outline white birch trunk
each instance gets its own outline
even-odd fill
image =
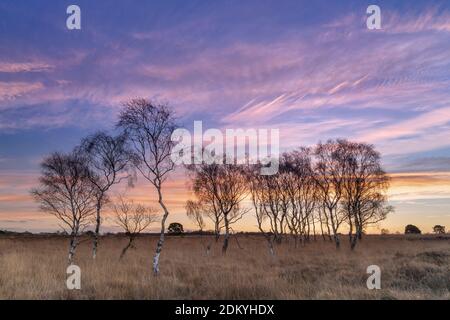
[[[228,248],[229,240],[229,223],[227,215],[224,215],[225,229],[224,244],[223,242],[222,253],[225,254],[226,254]]]
[[[96,226],[94,235],[93,246],[93,259],[96,259],[97,253],[98,243],[99,235],[101,220],[100,212],[101,208],[100,201],[101,203],[101,198],[97,204],[96,221]]]
[[[68,264],[71,265],[73,264],[73,259],[77,245],[77,242],[76,235],[72,235],[72,237],[70,241],[69,253],[68,258]]]
[[[161,224],[161,228],[160,237],[157,243],[157,245],[155,253],[153,260],[153,272],[156,277],[159,273],[159,266],[160,256],[163,246],[165,238],[165,223],[167,218],[169,214],[169,212],[167,208],[163,202],[161,190],[161,186],[157,187],[157,188],[159,199],[159,203],[162,208],[164,212],[163,219],[162,217]]]

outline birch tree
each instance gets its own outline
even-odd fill
[[[103,204],[106,202],[108,190],[115,184],[119,183],[124,179],[128,178],[128,175],[123,174],[129,162],[130,157],[126,145],[126,139],[125,135],[120,135],[115,137],[111,136],[104,132],[98,132],[82,140],[81,145],[76,149],[85,155],[90,171],[89,179],[97,189],[97,198],[94,236],[93,243],[93,258],[96,259],[101,221],[101,212]]]
[[[289,203],[288,218],[287,220],[289,228],[295,233],[296,238],[294,243],[297,243],[297,237],[300,236],[303,244],[309,239],[311,225],[315,234],[315,214],[317,211],[317,187],[312,166],[311,149],[302,147],[287,153],[283,154],[280,165],[280,173],[283,178],[283,188],[288,195]]]
[[[115,214],[115,224],[121,227],[128,239],[128,244],[121,250],[120,259],[124,257],[129,248],[134,248],[134,241],[138,235],[149,227],[154,222],[158,221],[158,216],[155,208],[135,203],[131,200],[127,200],[121,196],[117,201],[111,205],[112,209]]]
[[[286,206],[288,202],[284,199],[282,187],[284,187],[280,178],[281,176],[279,172],[275,175],[260,175],[257,168],[256,170],[252,170],[252,175],[248,180],[253,204],[258,224],[259,225],[265,222],[268,224],[272,237],[271,242],[275,241],[280,242],[283,231],[283,225],[285,221],[287,210]],[[265,232],[259,226],[260,231],[264,234]]]
[[[85,159],[76,153],[63,154],[55,152],[43,160],[41,164],[41,175],[39,179],[39,186],[31,191],[32,195],[40,205],[41,210],[55,216],[60,222],[62,227],[70,236],[70,241],[68,259],[69,265],[72,264],[76,249],[79,243],[79,235],[91,221],[96,208],[97,198],[97,188],[94,186],[89,178],[89,169],[85,162]]]
[[[274,247],[274,243],[276,236],[273,230],[274,228],[272,223],[269,224],[271,230],[266,231],[264,227],[269,217],[265,209],[264,194],[264,185],[260,183],[262,177],[260,174],[260,165],[251,165],[247,167],[246,175],[250,196],[253,206],[258,228],[259,230],[266,240],[268,245],[269,252],[273,257],[275,254]]]
[[[349,226],[349,237],[351,249],[355,248],[357,240],[361,240],[363,232],[369,225],[377,223],[385,219],[388,213],[392,211],[392,207],[386,204],[386,194],[389,184],[389,178],[383,170],[381,166],[381,156],[372,145],[344,140],[338,140],[339,156],[344,167],[343,180],[343,187],[342,208],[347,217],[347,222]]]
[[[120,113],[119,120],[117,126],[123,129],[131,144],[133,151],[133,164],[143,177],[151,183],[156,190],[158,197],[158,202],[163,211],[160,234],[157,244],[153,260],[153,272],[156,276],[159,272],[159,267],[160,255],[164,244],[165,226],[169,211],[164,199],[162,190],[169,173],[174,169],[174,164],[170,157],[174,143],[171,139],[171,136],[176,127],[176,123],[173,111],[165,104],[157,104],[145,99],[133,99],[124,105],[124,109]]]
[[[204,218],[203,218],[205,214],[204,209],[201,203],[197,201],[188,200],[186,203],[185,207],[186,211],[186,214],[190,220],[194,222],[199,228],[199,232],[202,233],[203,229],[205,226]]]
[[[318,143],[314,150],[314,155],[316,159],[314,167],[314,176],[318,190],[317,195],[323,209],[323,212],[327,221],[331,227],[331,231],[337,248],[340,248],[340,239],[338,233],[339,228],[345,219],[346,217],[340,213],[339,207],[343,194],[343,177],[344,167],[339,154],[338,144],[334,140],[330,140],[325,143]]]
[[[223,164],[211,163],[213,164],[202,163],[202,164],[187,166],[192,173],[191,177],[193,181],[193,190],[196,196],[216,210],[223,221],[224,230],[225,230],[223,246],[222,247],[222,253],[225,254],[228,249],[231,225],[240,220],[248,210],[240,205],[245,198],[247,193],[247,186],[242,165],[230,164],[225,161]]]
[[[205,228],[206,224],[203,217],[209,217],[208,207],[202,203],[198,201],[188,200],[185,205],[186,213],[189,219],[194,222],[199,229],[200,235],[201,237],[203,232],[203,228]],[[206,254],[209,255],[212,245],[211,241],[207,240],[206,246],[204,245],[206,250]],[[203,239],[202,242],[203,245]],[[216,238],[217,240],[217,235]]]
[[[217,167],[213,165],[208,166],[203,164],[202,167],[196,167],[196,165],[189,165],[187,167],[192,183],[191,187],[195,196],[196,200],[191,200],[191,208],[187,208],[188,215],[191,210],[199,211],[214,224],[215,243],[219,241],[221,231],[224,226],[224,217],[219,204],[212,184],[209,184],[216,180],[217,170],[216,172]]]

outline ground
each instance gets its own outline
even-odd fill
[[[161,274],[155,278],[151,272],[152,255],[156,244],[156,236],[145,236],[136,240],[136,249],[130,249],[124,259],[119,260],[120,253],[127,240],[119,236],[108,236],[101,239],[97,260],[93,261],[91,254],[91,242],[87,239],[77,249],[75,261],[82,271],[81,290],[68,290],[66,286],[68,239],[60,236],[31,236],[1,235],[0,240],[0,299],[450,299],[450,237],[422,236],[366,236],[354,252],[350,251],[346,238],[342,237],[342,247],[338,251],[331,242],[318,240],[295,248],[293,241],[276,245],[276,257],[270,256],[264,239],[256,235],[238,237],[238,243],[234,238],[227,254],[222,256],[219,244],[214,245],[210,254],[206,255],[205,246],[212,239],[204,236],[167,237],[161,257]],[[367,290],[367,266],[376,264],[381,268],[381,290]]]

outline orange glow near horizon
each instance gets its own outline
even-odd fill
[[[410,172],[390,174],[391,180],[391,185],[388,191],[389,200],[397,210],[390,214],[386,220],[375,226],[369,228],[368,233],[379,233],[381,228],[385,228],[392,232],[403,232],[404,226],[410,222],[404,220],[403,205],[414,205],[417,209],[417,214],[411,213],[409,216],[411,223],[415,224],[425,232],[430,232],[434,224],[450,225],[450,214],[441,214],[442,207],[432,205],[433,200],[450,199],[450,172]],[[0,177],[0,200],[4,209],[0,212],[0,229],[26,231],[58,230],[57,220],[50,215],[40,211],[37,205],[29,194],[29,190],[37,181],[36,173],[24,173],[12,174]],[[188,181],[182,172],[176,172],[165,182],[164,189],[165,199],[171,211],[169,218],[170,222],[176,221],[180,222],[189,230],[194,230],[195,226],[185,217],[184,205],[187,200],[192,197]],[[122,193],[134,201],[153,206],[159,209],[154,188],[141,177],[133,188],[122,186],[116,187],[111,191],[111,195]],[[245,231],[257,231],[256,221],[250,212],[245,218],[236,225],[236,230]],[[104,214],[107,218],[104,225],[107,230],[115,230],[110,211],[106,209]],[[157,231],[159,226],[155,225],[152,231]],[[429,215],[421,216],[421,210]],[[341,233],[346,229],[343,225]],[[209,223],[207,227],[213,227]]]

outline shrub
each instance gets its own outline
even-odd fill
[[[171,234],[182,234],[184,232],[183,225],[179,223],[175,222],[173,223],[171,223],[168,228],[168,233]]]
[[[421,234],[421,230],[417,227],[413,225],[410,224],[405,227],[405,234]]]
[[[435,225],[433,228],[433,232],[437,234],[445,234],[445,226],[439,225]]]

